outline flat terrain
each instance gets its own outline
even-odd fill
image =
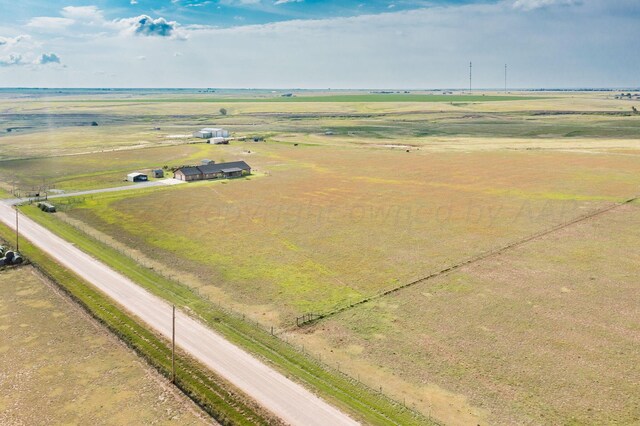
[[[433,383],[466,395],[473,405],[487,411],[491,423],[510,424],[637,424],[640,420],[638,389],[640,382],[640,297],[637,280],[640,256],[634,248],[640,240],[640,203],[618,208],[490,258],[341,314],[308,330],[303,342],[315,348],[342,347],[346,356],[342,365],[357,365],[364,360],[371,365],[380,365],[391,382],[406,381],[415,385],[413,392],[405,390],[400,393],[420,405],[431,406],[435,414],[450,415],[438,402],[439,392],[425,384]],[[368,370],[361,366],[353,369],[352,374]]]
[[[321,426],[326,424],[352,426],[358,423],[299,384],[294,382],[213,331],[197,319],[192,318],[189,314],[176,310],[174,322],[170,313],[172,306],[99,261],[78,249],[73,243],[64,240],[28,218],[21,218],[20,227],[22,236],[57,260],[59,264],[73,272],[117,303],[123,308],[149,326],[150,330],[168,339],[173,339],[173,323],[175,323],[175,345],[229,382],[285,423],[295,425]],[[0,220],[9,226],[12,222],[13,214],[11,207],[0,203]]]
[[[0,176],[5,188],[37,186],[39,182],[68,191],[121,185],[127,171],[194,163],[206,158],[219,162],[244,159],[257,173],[247,179],[207,182],[138,191],[89,195],[57,202],[60,210],[51,220],[67,222],[160,273],[196,290],[198,294],[275,330],[327,362],[419,410],[449,424],[565,424],[638,423],[638,353],[632,349],[640,339],[636,280],[640,262],[633,249],[638,243],[638,202],[620,206],[476,262],[475,258],[640,195],[640,114],[631,113],[632,101],[614,99],[612,93],[520,94],[507,98],[457,95],[450,99],[354,94],[334,100],[335,95],[265,99],[265,93],[252,97],[163,97],[32,99],[0,102],[6,114],[48,114],[63,118],[72,114],[93,114],[104,126],[64,126],[60,129],[34,128],[1,137]],[[232,141],[228,146],[193,145],[183,135],[206,125],[219,125],[241,135],[266,137],[266,143]],[[470,264],[379,298],[375,296],[468,260]],[[310,313],[328,313],[348,309],[304,328],[295,327],[296,317]],[[52,137],[48,146],[36,142],[46,134],[78,134],[78,138]],[[84,151],[82,139],[93,133],[97,139]],[[47,148],[51,153],[84,154],[46,157]],[[117,151],[95,149],[102,144]],[[350,309],[348,305],[374,297]]]
[[[65,213],[170,266],[198,276],[201,292],[215,294],[216,288],[230,294],[233,301],[251,307],[248,311],[273,322],[265,325],[290,325],[293,317],[312,312],[323,312],[411,281],[575,217],[624,199],[640,186],[640,163],[632,157],[625,157],[556,152],[407,153],[403,151],[346,149],[263,145],[244,158],[253,165],[270,172],[270,176],[225,182],[214,182],[152,192],[107,194],[81,200]],[[180,206],[169,212],[166,206]]]
[[[41,278],[29,266],[19,269],[0,272],[0,421],[4,425],[69,424],[174,424],[189,425],[212,424],[193,403],[177,392],[162,378],[152,371],[129,350]]]

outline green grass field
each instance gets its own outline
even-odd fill
[[[607,344],[626,352],[638,329],[627,316],[624,336],[598,340],[596,329],[612,330],[609,313],[633,310],[632,286],[621,276],[621,299],[603,290],[576,291],[572,316],[546,286],[574,289],[567,282],[598,279],[620,267],[625,277],[632,276],[629,264],[616,262],[618,250],[634,239],[632,214],[585,234],[611,236],[609,243],[596,238],[590,251],[602,244],[605,255],[589,277],[583,273],[593,262],[569,236],[550,245],[532,244],[359,306],[305,328],[295,328],[296,316],[332,311],[640,194],[640,115],[631,115],[630,103],[609,98],[607,93],[511,97],[509,102],[493,102],[489,95],[477,100],[404,101],[415,95],[342,95],[340,101],[301,101],[305,98],[235,99],[224,118],[218,111],[228,99],[147,99],[127,102],[111,99],[22,102],[18,107],[27,115],[45,106],[56,114],[87,111],[121,118],[130,113],[132,130],[147,116],[163,127],[156,140],[138,138],[124,123],[112,144],[137,147],[131,150],[43,158],[37,129],[19,136],[29,141],[19,159],[0,160],[0,170],[6,186],[10,175],[26,186],[44,179],[65,190],[118,186],[126,171],[212,159],[218,162],[244,159],[259,173],[251,178],[81,197],[57,201],[60,212],[50,216],[31,208],[24,211],[166,298],[211,313],[219,304],[229,313],[228,338],[267,358],[287,349],[286,345],[267,350],[242,336],[272,327],[316,357],[355,377],[416,409],[448,424],[499,424],[530,423],[542,418],[549,423],[632,422],[637,411],[604,384],[622,380],[620,372],[626,369],[634,380],[634,356],[607,358]],[[268,136],[266,143],[234,142],[227,146],[189,145],[162,146],[169,136],[187,133],[204,125],[217,124],[240,134]],[[285,369],[335,398],[339,406],[355,409],[322,384],[335,378],[308,376],[298,365],[304,357],[298,351]],[[81,152],[82,141],[69,145],[61,135],[47,149]],[[596,380],[598,369],[609,369],[597,391],[589,395],[587,377]],[[589,312],[599,302],[599,314],[583,332],[577,332]],[[548,307],[543,318],[529,316],[530,303]],[[582,354],[590,335],[597,346],[589,357]],[[17,153],[15,135],[0,140]],[[563,330],[568,340],[555,339],[546,331]],[[579,355],[585,364],[580,370],[571,364]],[[108,140],[110,126],[105,124],[101,138]],[[565,385],[542,379],[559,376]],[[547,341],[553,350],[536,352]],[[261,327],[243,325],[242,316]]]

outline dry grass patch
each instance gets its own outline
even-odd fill
[[[468,154],[438,153],[411,155],[401,152],[264,145],[251,158],[251,165],[271,172],[270,176],[258,179],[191,185],[134,196],[113,193],[90,200],[67,213],[166,264],[200,277],[201,281],[224,291],[248,311],[273,317],[273,311],[281,313],[280,322],[290,324],[293,316],[308,312],[323,312],[417,278],[624,198],[638,187],[640,166],[631,158],[558,153],[477,152]]]
[[[465,396],[471,405],[486,410],[489,424],[634,424],[640,421],[637,391],[640,381],[640,354],[637,350],[640,339],[640,300],[637,276],[640,257],[634,249],[640,239],[640,204],[627,205],[460,270],[349,311],[318,325],[299,339],[314,347],[331,347],[346,358],[342,363],[355,375],[363,368],[362,363],[382,367],[399,395],[408,388],[421,388],[419,406],[436,414],[446,408],[430,400],[428,388],[430,383]],[[344,347],[361,347],[357,355],[350,355]]]
[[[163,424],[176,423],[190,425],[212,423],[191,402],[171,388],[170,384],[146,366],[129,350],[40,278],[31,268],[0,272],[0,364],[0,423],[7,425],[18,424]]]

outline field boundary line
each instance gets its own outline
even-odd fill
[[[634,202],[640,199],[640,196],[636,196],[617,203],[582,215],[575,218],[552,227],[532,234],[522,239],[514,241],[503,246],[479,254],[470,258],[466,259],[440,270],[396,287],[392,288],[325,313],[317,314],[308,314],[302,317],[296,317],[296,328],[315,323],[319,321],[336,315],[366,303],[379,299],[407,288],[430,280],[449,273],[468,265],[481,261],[532,241],[543,237],[573,225],[590,219],[608,212],[617,208]],[[305,321],[300,319],[308,317],[312,319]]]

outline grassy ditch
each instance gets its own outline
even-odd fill
[[[20,251],[45,275],[82,306],[94,317],[106,326],[153,367],[166,377],[171,376],[171,350],[167,341],[157,336],[122,310],[116,303],[80,278],[57,263],[38,248],[23,240],[20,244]],[[176,386],[180,389],[222,425],[257,425],[277,424],[278,420],[221,378],[214,375],[206,368],[184,354],[177,351],[175,360],[176,370]],[[14,231],[0,223],[0,238],[10,241]]]
[[[307,386],[329,402],[367,424],[382,425],[395,424],[399,425],[430,424],[430,420],[407,408],[403,405],[368,387],[352,378],[309,357],[297,349],[261,328],[222,308],[215,305],[199,296],[192,290],[151,270],[141,266],[131,258],[100,242],[58,219],[53,215],[42,212],[34,206],[24,206],[22,211],[36,221],[50,230],[134,281],[154,294],[196,316],[213,329],[235,344],[260,357],[285,375]]]

